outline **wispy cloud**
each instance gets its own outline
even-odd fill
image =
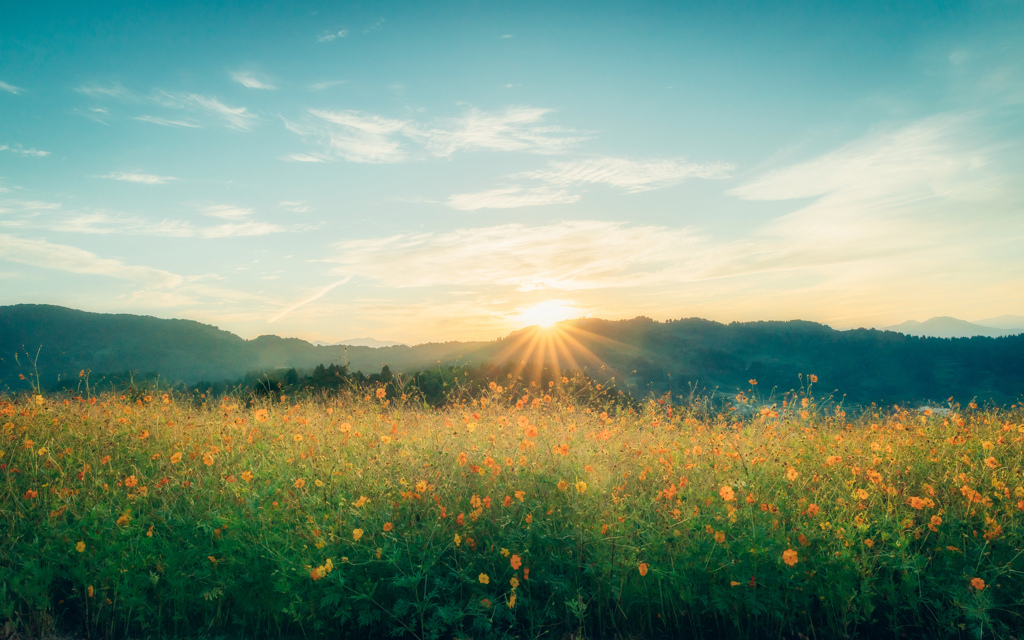
[[[237,82],[248,88],[267,90],[275,90],[277,87],[269,83],[259,79],[251,72],[241,71],[236,71],[231,74],[232,79]]]
[[[299,161],[318,161],[337,159],[367,163],[391,163],[426,157],[447,157],[459,151],[515,151],[540,154],[562,153],[586,138],[570,135],[571,131],[555,126],[545,126],[540,123],[551,110],[522,107],[513,107],[497,112],[488,112],[472,109],[461,117],[419,122],[354,111],[310,110],[307,118],[300,122],[285,121],[285,126],[311,144],[320,148],[320,152],[291,154],[288,159]]]
[[[308,213],[312,208],[304,201],[281,201],[278,206],[283,209],[296,213]]]
[[[172,126],[190,128],[201,128],[201,125],[191,121],[175,120],[168,119],[147,115],[134,117],[134,119],[163,126]]]
[[[250,130],[259,120],[258,116],[250,112],[244,107],[229,107],[215,98],[192,93],[175,93],[160,91],[153,97],[154,101],[168,108],[190,110],[222,120],[231,128],[242,130]]]
[[[268,323],[273,323],[281,318],[302,307],[321,298],[337,287],[347,283],[352,277],[351,275],[344,278],[319,289],[310,295],[296,302],[291,304],[268,319]]]
[[[0,234],[0,259],[30,266],[79,274],[98,275],[152,285],[173,287],[181,284],[184,280],[182,276],[163,270],[150,267],[126,264],[116,259],[102,258],[91,252],[72,246],[52,243],[42,240],[32,240],[4,234]]]
[[[132,171],[130,172],[113,172],[99,177],[107,179],[136,183],[140,184],[155,185],[164,184],[178,179],[174,177],[143,173],[139,171]]]
[[[713,179],[728,177],[734,166],[727,163],[694,163],[679,159],[647,160],[613,157],[600,157],[553,163],[546,169],[522,173],[521,177],[537,179],[559,186],[604,183],[633,193],[670,186],[692,178]]]
[[[392,287],[461,286],[507,286],[525,290],[549,289],[568,290],[631,286],[665,280],[665,270],[678,271],[683,263],[700,258],[696,255],[689,257],[686,249],[700,241],[690,230],[602,221],[568,221],[532,227],[519,224],[463,229],[445,233],[401,234],[393,237],[342,242],[335,245],[339,255],[327,261],[336,265],[333,270],[337,275],[354,275]]]
[[[230,220],[238,221],[247,219],[251,216],[253,212],[251,208],[245,208],[232,205],[210,205],[201,208],[201,211],[207,216]]]
[[[517,186],[481,192],[451,195],[447,203],[451,208],[459,210],[499,209],[573,203],[580,199],[579,195],[571,194],[563,190],[557,191],[545,188],[524,189]]]
[[[333,80],[331,81],[325,81],[311,84],[306,86],[310,90],[317,91],[321,91],[331,87],[346,84],[347,81],[343,80]]]
[[[7,92],[16,95],[23,93],[24,89],[7,83],[0,80],[0,91]]]
[[[28,156],[37,157],[44,157],[51,154],[49,151],[44,151],[31,148],[26,148],[19,144],[15,144],[14,146],[10,146],[5,144],[6,145],[0,145],[0,151],[7,151],[11,153]]]
[[[323,43],[330,42],[337,39],[346,37],[348,32],[345,30],[341,30],[334,32],[325,32],[317,37],[317,42]]]
[[[76,88],[78,92],[95,98],[116,100],[128,103],[142,105],[155,105],[175,111],[185,111],[238,130],[251,130],[260,120],[259,116],[249,111],[244,107],[233,107],[225,104],[217,98],[189,92],[174,92],[158,90],[148,95],[138,94],[116,83],[111,85],[86,85]],[[200,127],[201,123],[188,120],[166,118],[161,116],[143,115],[135,119],[165,126]]]

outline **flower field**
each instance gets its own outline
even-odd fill
[[[428,638],[851,637],[1004,638],[1024,628],[1024,411],[952,406],[948,411],[874,410],[855,416],[816,403],[806,388],[758,411],[715,410],[709,402],[616,404],[592,388],[569,393],[552,386],[493,386],[487,395],[436,410],[380,391],[313,398],[276,398],[253,403],[231,397],[198,401],[161,394],[75,398],[33,396],[0,401],[0,629],[29,636],[54,631],[92,637],[385,637]]]

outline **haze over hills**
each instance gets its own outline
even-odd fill
[[[1019,400],[1024,392],[1024,336],[960,339],[925,338],[871,329],[836,331],[824,325],[803,321],[732,323],[728,325],[696,318],[659,322],[643,317],[622,321],[583,319],[562,322],[548,329],[530,327],[491,342],[454,342],[374,348],[362,346],[318,346],[300,339],[263,336],[250,340],[195,321],[93,313],[46,305],[0,306],[0,389],[26,390],[34,368],[28,361],[38,353],[39,382],[44,388],[54,388],[70,379],[74,387],[80,370],[89,369],[95,375],[131,372],[139,378],[154,373],[167,383],[236,380],[250,372],[288,369],[311,370],[318,365],[347,365],[351,371],[379,372],[385,363],[395,373],[430,370],[442,365],[476,365],[512,363],[522,367],[546,368],[550,372],[581,370],[599,381],[614,377],[617,386],[634,394],[688,393],[691,388],[728,394],[751,387],[747,380],[756,379],[758,394],[789,390],[801,385],[800,373],[819,375],[819,391],[835,393],[857,403],[979,398],[1008,404]]]
[[[405,343],[394,341],[380,340],[370,337],[346,339],[336,342],[315,341],[311,343],[317,346],[361,346],[375,348],[404,345]]]
[[[974,323],[947,316],[935,317],[923,322],[911,320],[896,325],[880,328],[884,330],[893,331],[915,336],[947,338],[966,338],[976,336],[998,337],[1024,333],[1024,317],[1007,315]]]

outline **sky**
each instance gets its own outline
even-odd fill
[[[586,316],[612,319],[701,317],[723,322],[804,319],[844,328],[883,326],[948,314],[970,321],[1024,311],[1024,2],[477,2],[60,2],[11,4],[0,21],[0,304],[45,303],[92,311],[199,320],[250,338],[267,333],[327,342],[364,337],[407,342],[496,339],[531,323]]]

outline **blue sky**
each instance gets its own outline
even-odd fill
[[[492,339],[533,321],[562,317],[704,317],[721,321],[802,318],[842,328],[887,325],[944,314],[974,320],[1006,314],[1024,315],[1024,165],[1024,3],[1015,2],[937,3],[611,3],[591,2],[197,3],[25,3],[5,10],[0,27],[0,304],[49,303],[89,310],[197,319],[249,337],[267,333],[328,341],[367,336],[409,342]]]

